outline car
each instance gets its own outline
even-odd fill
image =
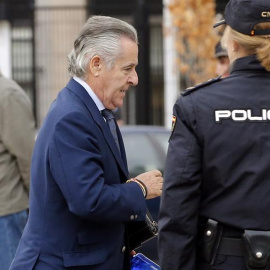
[[[124,126],[120,126],[121,133],[123,138],[126,152],[130,176],[135,177],[144,172],[154,169],[159,169],[163,174],[165,164],[166,156],[170,134],[170,130],[160,126],[131,126],[128,125]],[[134,251],[142,253],[158,264],[157,237],[145,243],[139,248]],[[147,202],[147,206],[154,220],[158,221],[158,215],[160,202],[160,198],[156,198],[145,201]]]

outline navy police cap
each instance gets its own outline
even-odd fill
[[[233,29],[243,34],[252,36],[257,35],[270,35],[270,29],[257,30],[253,28],[259,23],[266,22],[270,22],[270,0],[230,0],[225,9],[225,19],[215,24],[213,27],[216,27],[223,24],[227,24]]]

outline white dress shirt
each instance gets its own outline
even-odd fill
[[[82,85],[82,86],[87,92],[93,100],[97,107],[98,107],[99,111],[101,111],[105,108],[102,102],[101,101],[94,92],[88,84],[80,78],[75,76],[72,78],[81,85]]]

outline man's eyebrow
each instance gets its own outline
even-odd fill
[[[127,64],[126,64],[122,67],[124,68],[137,66],[139,64],[137,63],[129,63]]]

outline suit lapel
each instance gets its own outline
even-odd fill
[[[109,128],[105,121],[104,121],[103,117],[92,99],[85,89],[78,83],[75,80],[71,79],[67,85],[68,90],[69,89],[79,97],[88,109],[93,118],[96,123],[100,128],[104,135],[104,137],[116,160],[125,175],[127,179],[129,178],[129,174],[128,172],[126,158],[123,141],[118,126],[117,127],[117,131],[119,139],[121,154],[120,153]],[[122,153],[122,158],[121,156]]]

